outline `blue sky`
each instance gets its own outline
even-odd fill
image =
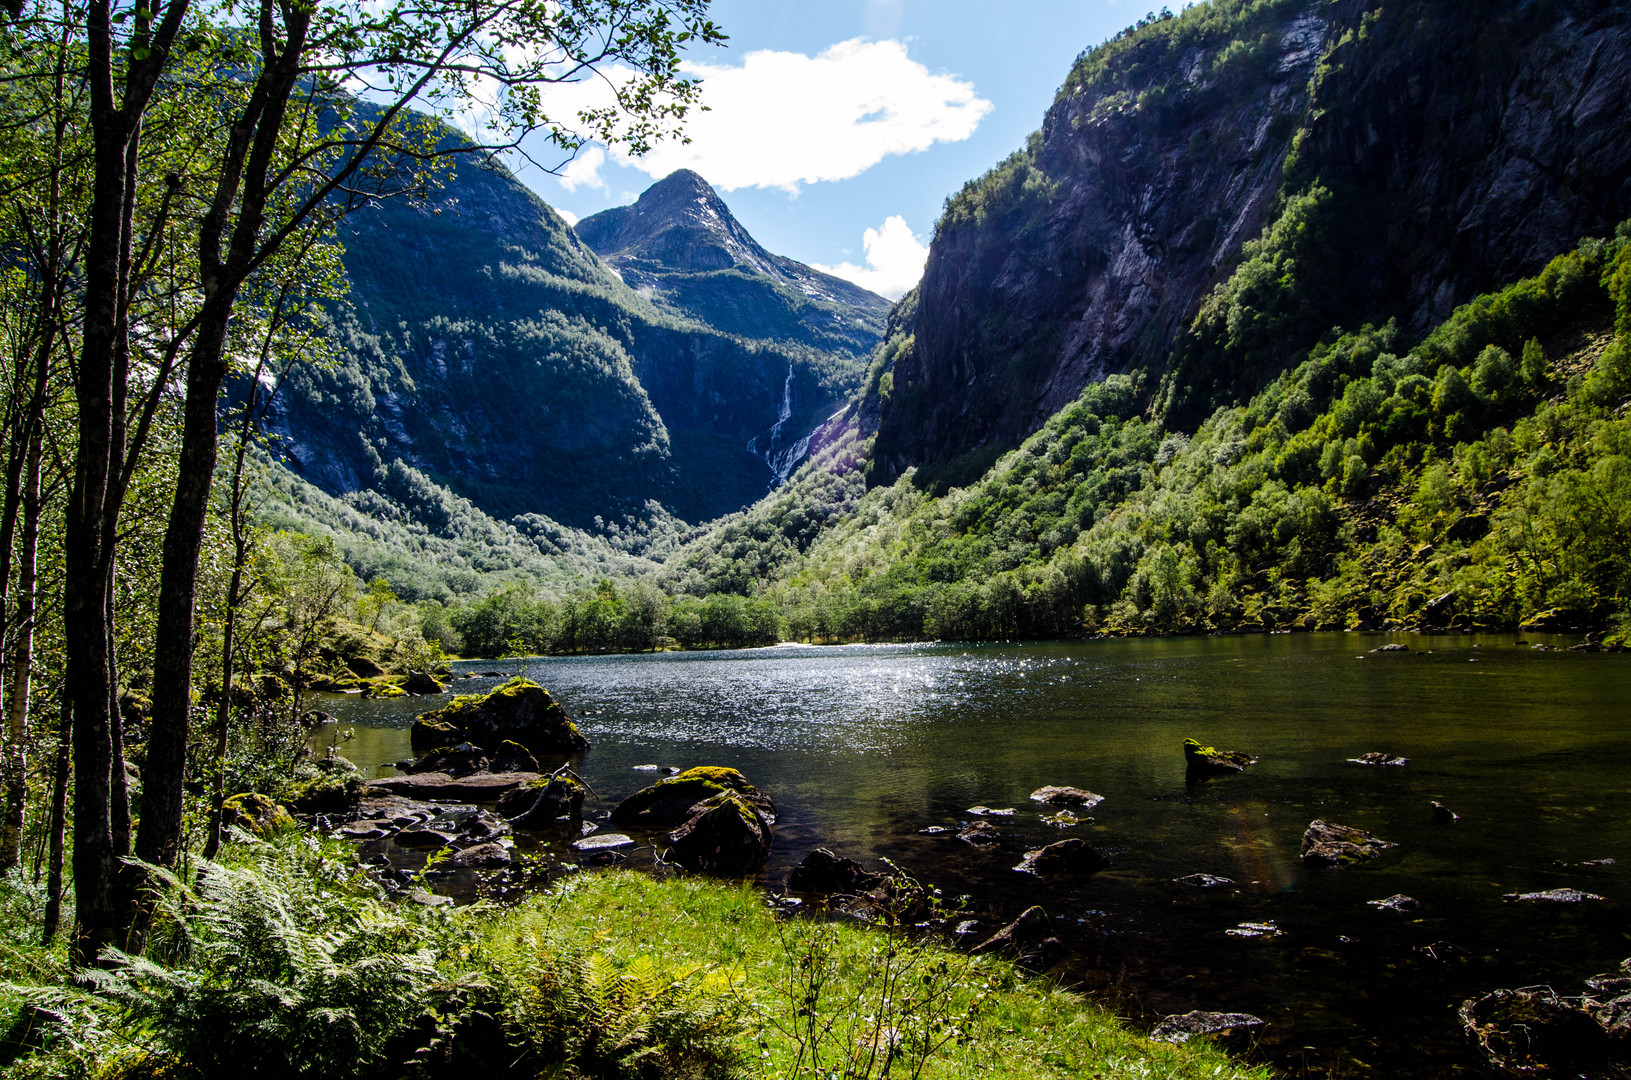
[[[628,202],[673,167],[691,166],[714,184],[749,231],[770,250],[834,271],[893,297],[911,285],[944,198],[1009,154],[1037,127],[1076,56],[1146,14],[1147,0],[815,0],[715,0],[712,16],[731,37],[727,47],[692,53],[711,112],[694,122],[692,145],[662,147],[639,168],[596,146],[583,151],[562,179],[525,166],[517,171],[547,202],[577,219]]]

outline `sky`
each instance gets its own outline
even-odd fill
[[[700,79],[706,112],[693,114],[687,125],[690,144],[664,143],[639,161],[591,144],[553,175],[527,163],[516,164],[519,177],[571,221],[635,200],[646,187],[679,167],[691,168],[713,184],[748,231],[768,250],[832,272],[895,300],[915,283],[945,198],[1016,150],[1038,126],[1077,55],[1142,17],[1149,0],[902,0],[715,0],[710,15],[731,38],[725,45],[687,52],[687,74]],[[599,91],[589,86],[554,89],[559,108],[572,109]],[[561,157],[538,147],[530,157],[552,163]]]

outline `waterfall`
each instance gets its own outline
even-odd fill
[[[772,490],[785,482],[807,452],[810,439],[809,433],[787,447],[778,446],[784,426],[792,415],[792,396],[795,371],[790,363],[784,382],[777,419],[768,430],[750,440],[745,449],[764,460],[774,477],[770,486]]]

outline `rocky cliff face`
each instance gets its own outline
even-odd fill
[[[897,358],[881,411],[874,476],[886,481],[912,465],[982,459],[981,449],[1012,445],[1109,372],[1145,369],[1169,421],[1188,425],[1271,376],[1332,326],[1396,319],[1419,334],[1476,292],[1530,271],[1583,235],[1603,234],[1631,213],[1631,20],[1623,5],[1587,0],[1572,3],[1284,0],[1266,5],[1222,0],[1145,24],[1081,58],[1029,146],[952,199],[931,247],[909,345]]]
[[[751,503],[785,475],[791,451],[859,382],[866,353],[875,345],[887,303],[860,290],[832,290],[819,312],[843,333],[797,335],[745,319],[714,326],[702,310],[626,284],[550,209],[506,173],[460,163],[457,174],[429,205],[383,202],[347,219],[344,236],[352,309],[334,316],[338,362],[327,368],[296,368],[274,421],[296,470],[334,494],[374,487],[387,463],[400,459],[501,517],[538,512],[575,525],[647,515],[653,501],[690,521],[710,518]],[[747,258],[709,286],[723,297],[747,294],[746,306],[762,305],[766,281],[786,320],[798,321],[778,290],[792,290],[799,265],[764,252],[723,210],[729,238]],[[672,223],[652,230],[673,240],[686,234]],[[690,261],[706,265],[710,257],[697,244]],[[641,264],[662,268],[648,249]],[[648,227],[665,215],[645,214]]]

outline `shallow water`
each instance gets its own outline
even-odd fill
[[[734,765],[775,798],[780,814],[767,882],[773,886],[815,844],[867,861],[888,857],[994,920],[1040,902],[1056,920],[1073,956],[1058,970],[1142,1021],[1195,1008],[1252,1012],[1269,1021],[1253,1051],[1291,1073],[1433,1077],[1481,1074],[1454,1018],[1461,1000],[1490,988],[1549,983],[1565,994],[1631,955],[1631,816],[1631,656],[1532,650],[1509,637],[1330,634],[1003,645],[789,647],[733,652],[487,661],[455,669],[520,671],[551,689],[595,745],[579,765],[607,807],[651,780],[635,764]],[[356,732],[340,751],[366,768],[409,756],[407,724],[429,701],[327,697],[317,704]],[[1371,863],[1334,871],[1305,869],[1297,858],[1302,832],[1315,817],[1363,828],[1399,845]],[[1026,850],[1074,834],[1110,855],[1112,868],[1084,881],[1051,884],[1010,870]],[[1085,823],[1063,831],[1046,826],[1028,793],[1047,783],[1082,786],[1107,797]],[[1258,755],[1261,762],[1241,775],[1189,786],[1180,745],[1185,737]],[[916,834],[923,825],[960,823],[974,805],[1017,809],[992,850]],[[1565,886],[1604,895],[1608,903],[1569,906],[1504,902],[1503,895]],[[1236,889],[1206,893],[1171,883],[1197,870],[1234,878]],[[1405,767],[1359,767],[1344,760],[1377,749],[1411,758]],[[1399,893],[1419,899],[1410,915],[1378,911],[1365,902]],[[1242,922],[1274,922],[1279,936],[1250,940],[1225,933]],[[1367,653],[1390,639],[1430,655]],[[1453,826],[1434,823],[1432,799],[1462,815]],[[459,680],[458,692],[483,691],[500,680]],[[1608,858],[1618,865],[1586,868],[1558,866]]]

